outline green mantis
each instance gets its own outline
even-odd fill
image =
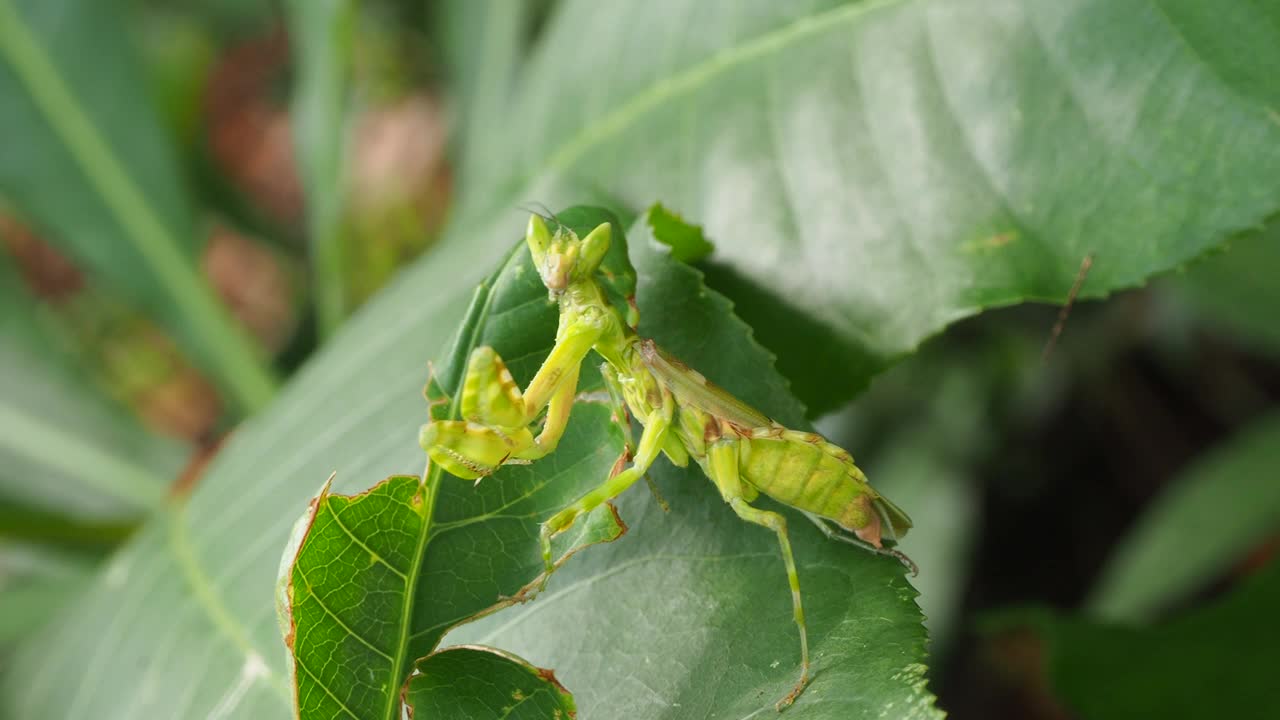
[[[792,703],[810,680],[810,658],[799,582],[784,515],[752,505],[761,493],[803,512],[829,537],[897,558],[914,571],[914,564],[891,546],[912,526],[905,513],[874,490],[848,453],[816,434],[788,429],[716,386],[636,332],[639,317],[633,301],[636,279],[623,242],[614,243],[611,224],[600,224],[582,238],[558,223],[554,234],[536,213],[529,220],[525,238],[541,280],[560,310],[555,345],[527,387],[521,391],[494,349],[478,346],[470,356],[461,391],[461,420],[435,420],[421,427],[420,443],[432,460],[454,475],[478,481],[506,464],[533,462],[553,452],[567,425],[576,398],[580,367],[592,350],[604,360],[601,371],[615,415],[625,427],[626,446],[610,477],[541,524],[540,541],[546,571],[516,597],[525,601],[542,589],[554,568],[551,539],[589,511],[619,495],[644,476],[661,453],[679,467],[694,460],[715,485],[724,500],[740,518],[775,532],[786,569],[801,646],[801,676],[792,691],[776,704],[779,711]],[[628,417],[636,417],[643,428],[638,442],[632,444]]]

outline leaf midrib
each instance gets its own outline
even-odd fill
[[[214,625],[240,652],[246,660],[265,657],[252,642],[244,625],[236,619],[223,603],[216,589],[200,565],[189,538],[185,505],[173,504],[167,510],[168,542],[164,544],[173,555],[191,591]],[[288,708],[292,706],[292,693],[277,673],[264,663],[263,677]]]
[[[414,635],[411,630],[411,622],[416,594],[416,586],[430,541],[433,537],[432,528],[434,508],[441,483],[442,467],[432,466],[428,460],[419,492],[424,496],[421,511],[423,520],[413,556],[407,572],[405,600],[402,604],[400,635],[392,656],[391,680],[393,690],[386,695],[387,702],[382,716],[387,720],[399,720],[401,713],[399,688],[404,679],[409,644]],[[497,271],[484,281],[485,298],[474,321],[473,331],[467,343],[467,352],[459,355],[465,363],[472,350],[476,347],[485,325],[495,296],[493,292],[493,279],[499,277],[517,255],[522,245],[518,244],[508,251],[499,266]],[[456,418],[460,412],[461,394],[459,387],[452,394],[449,409],[449,417]]]

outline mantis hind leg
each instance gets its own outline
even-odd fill
[[[894,558],[906,568],[913,577],[918,575],[919,569],[915,562],[903,552],[895,548],[883,547],[878,547],[856,537],[848,535],[832,528],[823,517],[807,512],[803,513],[814,523],[827,539],[846,543],[875,554]]]
[[[799,631],[801,647],[801,676],[792,690],[774,706],[779,712],[791,705],[808,684],[810,677],[810,663],[805,622],[798,575],[792,552],[785,518],[776,512],[761,510],[750,505],[746,498],[746,489],[739,474],[738,465],[738,448],[736,442],[720,442],[713,445],[708,452],[710,474],[725,500],[742,520],[774,530],[777,536],[792,596],[793,615]]]

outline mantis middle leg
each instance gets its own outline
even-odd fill
[[[610,420],[620,429],[625,446],[612,472],[611,477],[621,472],[623,468],[635,455],[630,422],[630,414],[621,382],[616,370],[606,361],[600,367],[601,375],[607,390],[612,415]],[[649,489],[655,500],[664,512],[669,512],[671,508],[648,473],[644,473],[644,478]]]
[[[646,419],[644,431],[641,436],[634,462],[629,468],[611,477],[599,486],[586,493],[569,506],[558,512],[542,524],[540,535],[545,571],[539,585],[539,590],[544,587],[555,566],[552,554],[551,538],[570,527],[578,518],[620,494],[645,475],[661,450],[671,423],[669,410],[657,409]]]
[[[792,595],[793,615],[799,630],[802,658],[801,677],[789,694],[775,705],[779,711],[792,704],[809,682],[810,664],[806,630],[798,576],[789,540],[785,518],[776,512],[761,510],[752,506],[748,503],[738,468],[738,446],[736,441],[722,441],[712,444],[708,449],[709,473],[726,501],[741,519],[774,530],[778,539]]]

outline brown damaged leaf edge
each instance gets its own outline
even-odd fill
[[[536,668],[537,675],[544,680],[554,685],[563,694],[570,694],[569,690],[555,677],[554,670],[547,668]],[[572,712],[570,717],[576,717],[576,712]]]
[[[318,513],[319,503],[329,496],[329,489],[336,475],[335,471],[329,477],[318,494],[309,501],[307,510],[295,524],[291,532],[290,539],[282,558],[287,560],[287,571],[283,566],[279,575],[276,598],[278,615],[284,641],[290,653],[291,661],[295,645],[296,627],[292,611],[293,605],[292,569],[301,553]],[[293,684],[295,708],[297,700],[297,685],[296,680]]]

